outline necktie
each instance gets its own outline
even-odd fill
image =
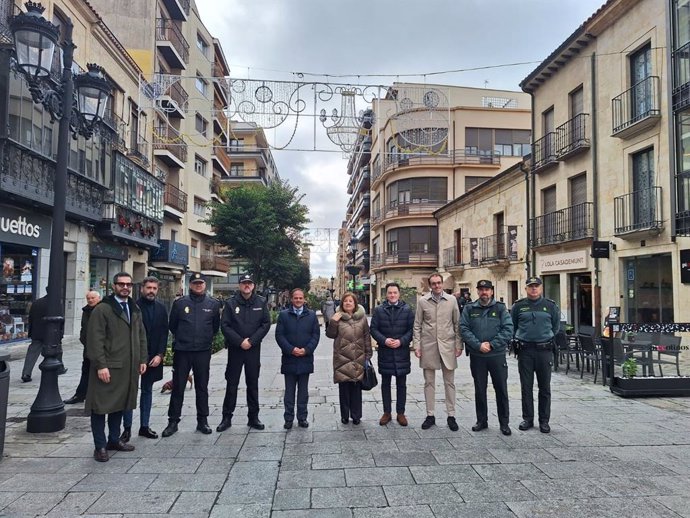
[[[127,302],[120,302],[120,304],[122,307],[125,315],[128,322],[130,321],[128,306]]]

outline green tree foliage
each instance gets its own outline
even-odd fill
[[[227,247],[234,258],[243,260],[254,277],[257,286],[282,285],[289,280],[288,284],[293,285],[302,273],[303,264],[299,257],[299,253],[302,243],[300,235],[309,221],[307,207],[301,203],[304,195],[298,193],[298,189],[291,187],[287,181],[276,181],[267,186],[255,184],[229,189],[224,192],[225,202],[215,202],[211,204],[211,213],[207,221],[213,228],[216,234],[215,241]]]

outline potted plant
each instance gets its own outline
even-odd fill
[[[624,377],[629,378],[633,378],[637,374],[637,370],[638,366],[635,358],[629,358],[623,362],[622,366],[622,370]]]

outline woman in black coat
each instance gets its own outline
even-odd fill
[[[386,301],[375,308],[371,323],[371,334],[378,344],[378,364],[381,377],[381,384],[384,412],[379,422],[380,425],[387,425],[391,420],[392,401],[391,394],[391,377],[396,376],[396,403],[397,421],[402,426],[407,426],[408,422],[405,416],[406,388],[406,377],[411,371],[410,351],[409,347],[412,339],[414,320],[414,313],[406,303],[400,299],[400,286],[396,283],[387,283],[386,288]]]

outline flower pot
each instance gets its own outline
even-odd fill
[[[671,376],[667,377],[636,377],[630,378],[614,377],[611,383],[610,388],[611,392],[622,397],[685,397],[690,396],[690,377],[682,376]]]

